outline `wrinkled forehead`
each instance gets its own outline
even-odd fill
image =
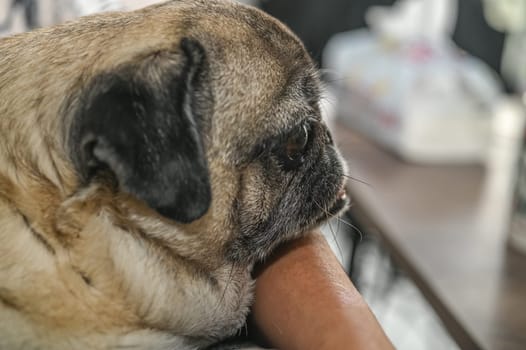
[[[308,119],[320,120],[319,101],[319,81],[317,73],[309,61],[294,67],[274,62],[270,65],[260,65],[257,60],[253,63],[259,66],[240,73],[237,80],[232,78],[229,83],[230,87],[225,89],[220,89],[216,95],[217,100],[212,123],[216,142],[220,143],[222,149],[228,153],[232,152],[237,155],[244,152],[249,152],[253,146],[266,139],[282,134]]]
[[[282,132],[292,128],[308,119],[320,119],[319,110],[320,85],[317,72],[312,66],[309,61],[298,67],[293,68],[289,66],[291,70],[286,73],[286,78],[276,85],[270,84],[269,86],[270,90],[273,95],[263,103],[257,102],[252,114],[242,114],[241,117],[245,119],[245,123],[253,124],[257,129],[263,138],[270,137],[277,132]]]

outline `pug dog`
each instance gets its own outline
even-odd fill
[[[210,0],[182,0],[163,3],[128,13],[107,13],[82,18],[77,21],[0,39],[0,349],[205,349],[236,333],[243,326],[253,297],[252,266],[266,257],[279,243],[296,238],[342,210],[347,204],[344,188],[345,167],[319,112],[320,84],[316,68],[301,42],[281,23],[256,9],[228,1]]]

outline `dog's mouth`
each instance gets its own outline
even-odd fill
[[[348,206],[349,202],[350,202],[346,191],[344,186],[343,185],[337,194],[335,202],[332,205],[328,210],[327,216],[331,217],[335,216],[338,214],[345,208]]]
[[[347,207],[350,201],[349,200],[346,190],[344,186],[342,186],[338,193],[336,197],[336,200],[330,209],[328,214],[331,216],[337,215],[340,211]]]
[[[336,216],[346,208],[347,208],[350,202],[345,186],[346,185],[342,185],[336,196],[334,201],[328,209],[324,210],[320,217],[315,221],[317,226],[323,222]]]

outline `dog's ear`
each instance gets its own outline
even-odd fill
[[[206,83],[207,67],[205,51],[197,41],[184,38],[177,52],[156,52],[132,67],[98,76],[87,88],[75,119],[70,140],[73,144],[74,160],[83,181],[89,181],[101,170],[110,170],[118,181],[120,189],[135,196],[163,215],[179,222],[188,223],[202,216],[208,209],[211,199],[211,191],[204,147],[205,114],[211,110],[213,103],[210,88]]]

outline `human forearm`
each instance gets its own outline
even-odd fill
[[[261,332],[278,349],[289,350],[380,349],[393,349],[391,345],[375,318],[361,296],[352,284],[321,234],[317,232],[297,241],[289,243],[279,250],[275,255],[259,272],[256,284],[256,299],[253,309],[253,317]]]

